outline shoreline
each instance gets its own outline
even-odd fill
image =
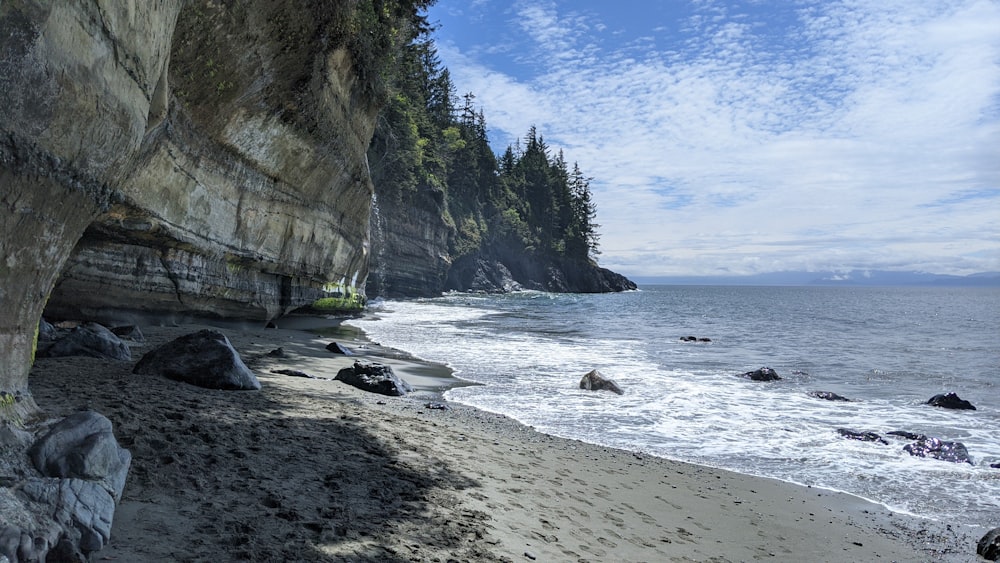
[[[264,388],[254,392],[211,391],[163,379],[131,375],[132,363],[81,358],[41,359],[32,371],[31,389],[48,416],[61,416],[90,407],[111,418],[117,438],[133,455],[133,465],[107,548],[92,555],[91,560],[194,561],[400,561],[446,559],[477,561],[655,561],[822,560],[975,561],[975,540],[969,530],[898,513],[853,495],[700,466],[542,434],[512,419],[456,403],[447,403],[447,409],[426,408],[440,398],[442,369],[451,381],[462,382],[445,365],[421,361],[406,353],[381,355],[356,327],[349,327],[347,344],[358,356],[337,356],[324,349],[332,339],[293,328],[269,329],[228,325],[220,328],[257,374]],[[358,358],[387,363],[405,380],[418,383],[416,392],[405,398],[376,396],[328,379]],[[135,360],[157,345],[204,326],[186,325],[178,327],[141,327],[148,340],[132,349]],[[317,377],[310,379],[273,374],[279,368],[297,369]],[[289,357],[274,359],[266,354],[281,346]]]

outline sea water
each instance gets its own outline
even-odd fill
[[[949,522],[993,527],[1000,525],[1000,470],[990,466],[1000,462],[1000,288],[705,287],[649,286],[628,293],[587,295],[528,292],[503,295],[448,294],[439,298],[375,303],[366,317],[351,322],[374,340],[450,366],[459,377],[481,385],[451,387],[445,398],[509,416],[546,433],[654,455],[852,493],[900,511]],[[903,448],[909,441],[885,435],[897,429],[964,443],[975,463],[960,464],[910,456]],[[623,395],[579,390],[581,376],[595,368],[626,391]],[[976,406],[977,410],[948,410],[924,404],[932,395],[953,391]],[[889,444],[847,440],[836,431],[841,428],[882,434]],[[738,375],[764,366],[776,369],[782,380],[757,383]],[[834,402],[809,396],[810,391],[831,391],[852,401]],[[684,342],[684,336],[707,338],[712,342]]]

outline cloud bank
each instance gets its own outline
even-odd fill
[[[497,151],[536,125],[550,147],[560,148],[591,177],[599,213],[603,265],[630,275],[733,275],[785,270],[900,269],[956,274],[1000,270],[1000,3],[983,0],[918,3],[907,1],[742,2],[698,1],[668,10],[639,7],[648,3],[564,2],[463,2],[441,0],[431,15],[442,20],[437,47],[460,92],[473,91],[484,108]],[[448,26],[466,26],[461,33],[448,34]]]

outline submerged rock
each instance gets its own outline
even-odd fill
[[[851,400],[838,394],[832,392],[824,391],[811,391],[807,394],[813,397],[830,401],[836,401],[851,402]]]
[[[762,367],[753,371],[743,373],[741,376],[756,381],[773,381],[782,379],[773,368],[766,367]]]
[[[928,457],[944,461],[955,463],[964,463],[973,464],[966,447],[963,443],[944,441],[937,438],[931,438],[923,436],[915,442],[907,445],[903,449],[911,455],[921,457]]]
[[[110,330],[97,323],[89,322],[77,326],[64,336],[56,335],[50,345],[38,346],[38,357],[58,357],[79,356],[128,361],[132,359],[130,349],[119,337]]]
[[[412,387],[397,376],[389,366],[380,363],[355,361],[353,366],[341,369],[334,379],[363,390],[389,396],[403,396],[412,391]]]
[[[952,392],[953,393],[939,394],[932,397],[925,403],[929,405],[943,408],[959,410],[976,410],[976,407],[972,405],[969,401],[960,398],[957,394]]]
[[[840,435],[848,439],[870,442],[877,442],[886,445],[889,443],[877,433],[868,431],[857,431],[845,428],[840,428],[836,430]]]
[[[158,375],[206,388],[232,390],[259,390],[261,386],[255,375],[244,363],[225,335],[219,331],[206,329],[176,339],[144,355],[132,370],[135,374]]]
[[[991,561],[1000,561],[1000,528],[994,528],[988,532],[981,538],[977,544],[977,554],[984,559]]]
[[[928,438],[924,435],[911,432],[907,431],[898,430],[894,431],[887,432],[887,435],[896,436],[904,438],[910,440],[925,440]]]
[[[619,395],[624,395],[623,390],[612,380],[605,378],[600,372],[595,369],[584,375],[580,382],[579,387],[581,389],[596,391],[603,390],[610,391]]]

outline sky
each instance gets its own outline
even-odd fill
[[[780,271],[898,270],[960,275],[1000,269],[1000,0],[569,0],[440,0],[428,13],[441,62],[448,68],[459,95],[471,91],[485,116],[493,149],[500,152],[535,127],[553,151],[561,150],[589,176],[598,210],[602,265],[629,276],[742,275]]]

